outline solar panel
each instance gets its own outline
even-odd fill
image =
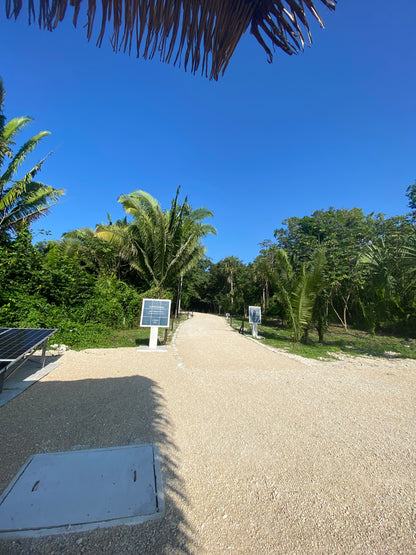
[[[44,341],[46,339],[56,331],[53,329],[9,329],[0,334],[0,360],[15,360]]]
[[[16,328],[15,328],[0,328],[0,393],[2,388],[2,383],[5,377],[6,370],[23,358],[24,360],[41,344],[43,344],[42,367],[44,363],[46,345],[48,338],[55,333],[55,329]]]

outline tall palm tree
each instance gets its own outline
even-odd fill
[[[183,64],[186,70],[189,63],[194,74],[201,65],[203,74],[215,79],[224,72],[241,38],[248,29],[265,51],[270,63],[273,58],[272,49],[279,48],[289,55],[297,53],[312,41],[308,19],[316,20],[323,27],[323,23],[316,6],[322,4],[331,10],[335,9],[337,0],[177,0],[173,1],[153,0],[87,0],[30,0],[28,4],[29,10],[29,22],[38,19],[39,25],[52,30],[65,18],[68,3],[74,8],[73,21],[76,26],[81,7],[86,8],[83,14],[86,20],[88,41],[92,35],[97,4],[101,4],[100,9],[102,16],[97,43],[100,47],[103,40],[106,26],[112,19],[113,31],[111,42],[115,52],[121,49],[130,52],[135,41],[137,57],[152,58],[158,52],[162,61]],[[6,17],[17,17],[22,7],[22,0],[7,0],[6,5]],[[35,7],[36,3],[39,7],[37,15]],[[140,53],[142,43],[144,47]]]
[[[63,189],[57,189],[34,180],[40,170],[46,158],[37,163],[31,170],[22,177],[16,179],[16,175],[20,165],[25,161],[27,156],[32,152],[44,137],[51,134],[47,131],[42,131],[27,141],[13,154],[14,139],[33,119],[29,117],[20,117],[12,119],[7,124],[3,111],[5,93],[2,80],[0,78],[0,236],[16,232],[23,222],[30,224],[49,211],[51,207],[55,205],[59,197],[64,194]],[[1,174],[3,165],[6,165],[4,173]]]
[[[111,224],[103,224],[97,227],[97,236],[110,242],[117,248],[122,258],[128,261],[132,268],[137,271],[141,278],[149,288],[154,288],[162,292],[171,286],[204,256],[205,249],[201,242],[202,238],[208,234],[216,234],[216,230],[212,225],[203,223],[204,218],[213,216],[212,212],[203,207],[193,211],[187,202],[187,197],[180,205],[178,201],[179,187],[169,210],[163,211],[157,200],[148,193],[140,190],[125,195],[121,195],[118,200],[122,205],[126,213],[133,218],[131,222]]]

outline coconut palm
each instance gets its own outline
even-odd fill
[[[276,256],[276,269],[273,271],[272,276],[278,289],[277,296],[285,308],[286,312],[286,319],[293,331],[294,340],[297,342],[301,341],[306,341],[308,335],[308,331],[312,321],[314,305],[319,294],[322,288],[323,280],[323,271],[325,263],[325,257],[323,251],[317,249],[314,254],[311,261],[302,263],[299,271],[295,270],[294,260],[291,260],[285,250],[277,250],[275,254]]]
[[[0,237],[16,232],[22,223],[30,224],[49,211],[51,207],[55,205],[59,197],[63,195],[63,189],[57,189],[34,180],[40,170],[46,158],[37,163],[33,168],[22,177],[16,179],[16,174],[20,166],[45,136],[49,135],[49,131],[42,131],[27,141],[13,154],[14,139],[33,119],[29,117],[20,117],[12,119],[7,124],[3,111],[4,98],[5,94],[2,81],[0,78]],[[9,160],[4,172],[1,174],[2,168]]]
[[[162,61],[183,64],[186,70],[189,64],[193,74],[201,67],[202,73],[214,79],[223,74],[236,47],[243,35],[250,27],[250,32],[264,49],[270,63],[273,58],[272,50],[279,48],[289,55],[297,53],[312,41],[308,19],[316,19],[323,28],[323,23],[316,6],[324,5],[331,10],[335,9],[337,0],[179,0],[172,1],[150,0],[88,0],[76,0],[68,3],[74,7],[73,21],[76,26],[81,8],[85,8],[88,41],[92,35],[97,4],[100,8],[102,16],[97,44],[101,46],[107,24],[112,20],[113,30],[111,42],[115,52],[121,49],[130,53],[135,41],[137,57],[152,58],[158,52]],[[40,26],[52,31],[67,14],[68,0],[32,0],[28,2],[29,12],[29,22],[38,20]],[[22,0],[7,0],[6,5],[7,18],[17,17],[22,7]],[[36,4],[40,7],[36,15]]]
[[[180,205],[178,201],[179,187],[169,210],[163,211],[156,199],[146,192],[140,190],[120,196],[118,200],[122,205],[126,213],[133,218],[129,223],[118,222],[114,224],[104,224],[97,226],[97,236],[108,241],[116,247],[121,257],[128,261],[131,267],[136,270],[148,287],[157,289],[162,293],[165,289],[174,285],[178,279],[194,266],[204,255],[205,249],[200,240],[209,233],[216,234],[216,230],[211,224],[202,223],[204,219],[214,214],[205,208],[192,209],[187,202],[187,197]]]

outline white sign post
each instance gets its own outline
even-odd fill
[[[258,338],[258,324],[261,323],[261,307],[253,306],[249,306],[249,321],[252,325],[252,334],[254,338]]]
[[[157,350],[158,330],[159,327],[167,328],[169,327],[171,300],[157,299],[143,299],[141,316],[140,327],[150,327],[149,350]]]

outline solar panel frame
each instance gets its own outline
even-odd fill
[[[48,339],[56,332],[56,329],[26,328],[0,328],[0,393],[1,393],[4,380],[6,379],[26,361],[41,344],[43,348],[42,353],[41,365],[43,368],[45,357],[46,347]]]

